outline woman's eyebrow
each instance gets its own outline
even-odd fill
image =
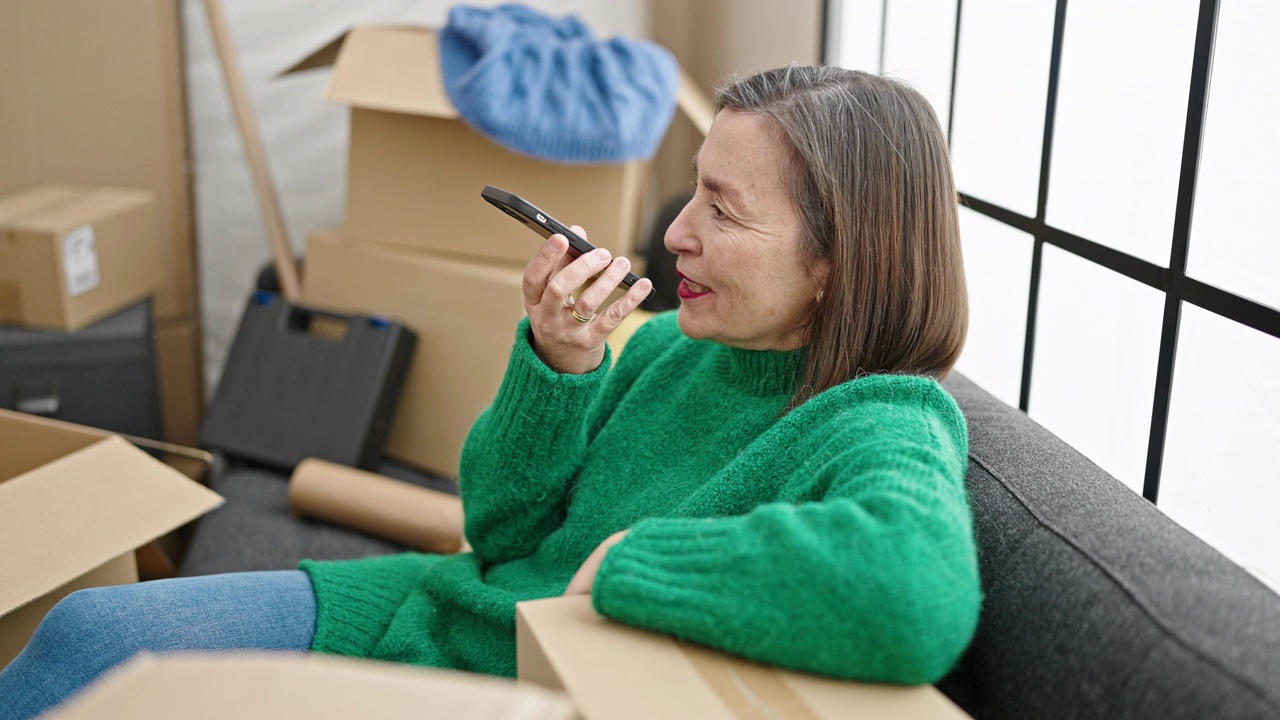
[[[741,208],[746,205],[745,198],[741,192],[732,186],[714,177],[703,175],[698,169],[698,161],[699,153],[695,153],[692,158],[694,169],[699,183],[709,191],[727,200],[730,205]]]
[[[708,190],[725,199],[732,205],[740,207],[745,204],[743,194],[732,186],[714,177],[700,176],[699,180]]]

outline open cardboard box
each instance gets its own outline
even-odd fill
[[[894,686],[840,681],[761,665],[668,637],[611,622],[595,613],[589,595],[581,595],[518,603],[516,622],[519,679],[566,691],[585,720],[638,720],[658,717],[667,720],[753,720],[757,718],[784,718],[790,720],[882,719],[919,720],[930,718],[953,720],[969,717],[932,686]]]
[[[560,693],[487,676],[325,656],[288,653],[225,653],[198,655],[171,654],[138,656],[44,717],[49,720],[175,718],[221,720],[225,718],[271,718],[275,720],[308,720],[319,717],[370,717],[411,720],[570,720],[577,717],[570,702]]]
[[[0,668],[5,665],[21,650],[44,615],[60,598],[80,588],[129,583],[138,579],[134,550],[222,504],[222,497],[159,462],[121,438],[102,431],[0,409]]]
[[[520,195],[565,222],[586,227],[594,244],[608,248],[616,255],[634,252],[645,163],[637,161],[615,164],[569,164],[549,162],[507,150],[471,129],[459,116],[446,94],[439,64],[439,44],[434,30],[414,27],[357,27],[287,69],[284,74],[333,65],[324,99],[352,107],[344,235],[350,237],[524,266],[535,247],[524,230],[479,197],[483,185],[493,185]],[[677,100],[680,110],[705,133],[711,118],[710,101],[683,72]]]

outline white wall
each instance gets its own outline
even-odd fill
[[[1067,10],[1047,198],[1043,198],[1046,224],[1162,267],[1169,267],[1198,5],[1197,0],[1070,0]],[[1036,217],[1055,0],[963,0],[953,113],[948,114],[957,0],[834,0],[840,26],[828,32],[833,63],[896,75],[919,86],[951,128],[952,155],[959,191],[1029,218]],[[1280,576],[1280,474],[1280,340],[1183,302],[1158,507],[1274,586]],[[1135,490],[1142,491],[1165,293],[1048,244],[1043,254],[1028,412],[1036,419]],[[1280,231],[1271,211],[1280,192],[1280,135],[1273,130],[1280,103],[1273,78],[1280,56],[1272,31],[1280,22],[1280,6],[1272,0],[1237,0],[1221,3],[1186,275],[1272,307],[1280,307]],[[974,211],[962,209],[962,235],[972,303],[971,334],[958,369],[1011,405],[1019,401],[1034,238]]]
[[[301,255],[305,235],[310,229],[340,225],[343,213],[348,110],[319,100],[328,72],[321,70],[277,80],[277,73],[354,25],[393,23],[438,26],[444,23],[450,2],[442,0],[379,0],[375,2],[334,2],[330,0],[222,0],[278,191],[293,247]],[[236,127],[201,0],[183,0],[187,82],[192,148],[207,386],[215,387],[241,312],[258,271],[271,258],[245,154]],[[578,13],[599,36],[649,36],[648,0],[616,0],[606,3],[583,0],[537,0],[527,3],[555,15]]]

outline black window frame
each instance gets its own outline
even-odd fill
[[[1056,0],[1035,216],[1031,218],[995,203],[963,192],[959,193],[960,205],[1030,235],[1033,242],[1019,402],[1019,408],[1026,412],[1030,405],[1037,316],[1044,245],[1052,246],[1164,293],[1164,306],[1142,494],[1149,502],[1158,502],[1182,312],[1185,303],[1280,339],[1280,309],[1187,276],[1186,269],[1217,28],[1220,0],[1200,0],[1184,129],[1170,258],[1167,268],[1049,225],[1045,222],[1059,81],[1068,0]],[[948,143],[952,137],[957,69],[961,50],[961,28],[964,0],[956,0],[956,8],[947,129]],[[837,3],[825,0],[822,57],[831,63],[829,42]],[[890,0],[882,0],[878,72],[882,71]]]

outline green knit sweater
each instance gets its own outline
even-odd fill
[[[845,678],[907,683],[935,682],[955,663],[975,631],[981,597],[971,523],[962,480],[968,463],[965,423],[953,400],[931,379],[888,375],[867,376],[824,392],[784,416],[802,352],[746,351],[684,337],[669,313],[641,326],[616,364],[585,375],[559,375],[545,366],[530,349],[527,320],[522,322],[506,375],[494,402],[477,420],[463,448],[460,481],[471,553],[443,556],[413,553],[355,561],[304,562],[319,600],[315,650],[510,676],[515,670],[514,605],[521,600],[559,595],[584,560],[610,533],[630,527],[630,533],[608,553],[595,581],[592,600],[599,613],[622,622],[673,634],[764,662]]]

